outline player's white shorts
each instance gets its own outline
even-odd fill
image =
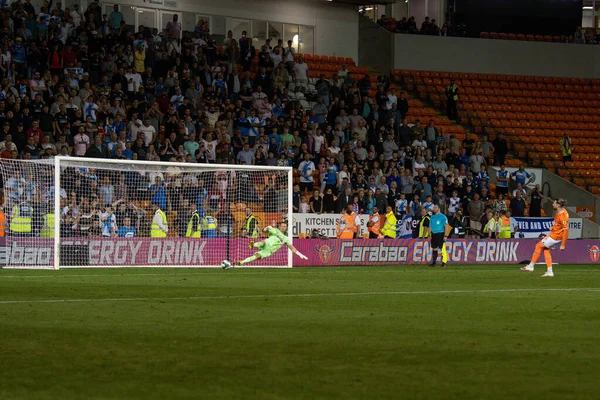
[[[554,247],[556,245],[562,242],[562,240],[558,240],[554,239],[549,236],[547,236],[542,239],[542,243],[546,248],[550,249]]]

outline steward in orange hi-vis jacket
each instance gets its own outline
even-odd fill
[[[355,215],[353,215],[353,210],[351,205],[344,210],[342,215],[338,222],[336,233],[339,239],[353,239],[357,231],[357,227],[355,221]]]

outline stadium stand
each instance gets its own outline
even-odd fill
[[[455,189],[465,210],[474,193],[492,189],[485,202],[490,207],[494,200],[493,186],[480,170],[480,142],[469,138],[463,125],[454,123],[435,109],[442,104],[440,93],[451,74],[396,70],[395,75],[408,91],[418,93],[418,97],[402,96],[403,89],[375,70],[356,66],[353,59],[327,55],[297,54],[290,44],[252,43],[246,38],[227,37],[221,44],[212,39],[205,21],[199,20],[194,32],[184,32],[181,40],[173,33],[181,29],[175,19],[162,32],[152,30],[129,31],[117,10],[103,23],[97,2],[92,2],[84,13],[57,3],[53,9],[27,9],[16,1],[2,11],[15,20],[26,19],[25,27],[0,20],[0,26],[6,34],[0,66],[3,77],[0,90],[0,158],[9,159],[43,160],[57,155],[175,162],[228,163],[291,166],[295,168],[294,180],[303,190],[294,192],[294,204],[298,212],[300,196],[310,197],[312,188],[319,190],[309,206],[322,205],[327,213],[340,211],[342,195],[349,186],[357,211],[369,214],[376,203],[382,211],[388,203],[399,213],[416,213],[429,194],[446,211]],[[600,102],[595,90],[597,82],[542,80],[460,74],[462,122],[474,121],[474,134],[490,128],[512,130],[513,138],[526,137],[526,129],[559,130],[574,127],[573,138],[579,144],[580,132],[592,131],[600,120],[595,113],[583,113]],[[115,185],[120,175],[96,177],[93,173],[80,175],[85,190],[86,212],[98,216],[105,202],[100,189]],[[132,196],[116,189],[112,204],[124,199],[130,212],[147,220],[151,212],[149,189]],[[198,190],[188,195],[165,179],[168,204],[177,204],[182,197],[197,198]],[[552,108],[557,104],[573,106],[580,118],[570,122]],[[169,224],[187,225],[170,205],[166,211]],[[69,197],[70,212],[81,207],[81,192]],[[517,161],[508,156],[507,165],[519,165],[531,152],[524,150]],[[516,121],[530,114],[541,118],[520,126]],[[499,115],[494,106],[511,105],[510,115]],[[306,157],[315,164],[304,173],[299,168]],[[253,211],[268,212],[261,203],[251,204]],[[398,206],[401,192],[408,198],[407,206]],[[265,184],[253,183],[260,198]],[[231,203],[232,209],[241,210],[247,205]],[[10,171],[3,171],[5,182],[13,177]],[[432,100],[434,108],[423,103]]]
[[[532,34],[516,33],[480,32],[479,37],[483,39],[509,40],[528,41],[542,42],[563,43],[586,44],[598,44],[599,34],[593,29],[590,28],[586,29],[578,28],[575,34],[565,35]]]
[[[392,72],[395,78],[406,83],[409,90],[417,92],[422,99],[430,99],[437,108],[444,102],[444,89],[453,77],[461,89],[459,105],[461,121],[472,126],[474,132],[492,135],[499,132],[505,133],[510,137],[518,160],[507,161],[507,165],[530,161],[533,166],[548,168],[581,187],[599,194],[600,177],[597,173],[597,167],[600,160],[600,147],[596,146],[596,141],[600,136],[598,129],[600,122],[600,80],[592,79],[523,76],[419,71],[397,71]],[[586,152],[573,154],[573,162],[563,163],[559,141],[566,131],[577,145],[585,148]]]
[[[572,40],[572,36],[560,35],[523,34],[521,33],[508,33],[486,32],[481,32],[479,37],[483,39],[515,40],[526,41],[548,42],[561,43],[568,43]]]

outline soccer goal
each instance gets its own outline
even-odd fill
[[[3,188],[3,235],[0,239],[0,267],[11,268],[124,267],[219,267],[225,259],[234,262],[250,256],[254,251],[249,244],[266,238],[265,227],[292,220],[292,200],[291,191],[293,180],[291,168],[233,165],[198,164],[58,157],[51,160],[30,161],[18,160],[0,160]],[[284,248],[269,257],[261,259],[255,267],[292,267],[291,251]],[[291,228],[286,235],[291,239]]]

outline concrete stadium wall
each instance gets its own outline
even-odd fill
[[[359,50],[358,65],[377,68],[381,72],[386,74],[390,72],[393,61],[393,34],[365,16],[359,15],[359,37],[358,46]]]
[[[322,2],[309,4],[310,2],[299,1],[307,11],[305,13],[313,13],[315,17],[315,23],[311,24],[316,26],[315,33],[315,54],[324,55],[333,55],[341,57],[351,57],[357,62],[359,55],[358,47],[359,37],[359,13],[351,6],[341,4],[326,2]]]
[[[403,69],[502,74],[594,78],[600,78],[600,47],[594,46],[554,43],[496,40],[467,38],[439,37],[399,34],[394,34],[394,69]]]

